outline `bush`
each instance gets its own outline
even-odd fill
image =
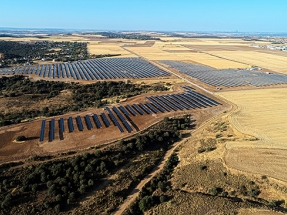
[[[202,153],[205,152],[205,149],[198,149],[198,153]]]
[[[207,166],[203,165],[199,166],[199,169],[202,170],[206,170],[207,168]]]
[[[209,192],[210,194],[216,196],[214,195],[218,195],[218,189],[214,187],[210,189]]]
[[[18,136],[16,139],[16,141],[22,141],[26,140],[26,137],[24,136]]]
[[[54,208],[55,212],[58,213],[61,211],[61,208],[59,204],[57,204]]]
[[[143,212],[149,209],[152,205],[153,201],[152,196],[146,196],[142,198],[139,203],[139,209]]]
[[[222,134],[216,134],[215,138],[216,137],[217,138],[221,138],[222,136]]]
[[[225,197],[229,196],[228,195],[228,192],[222,192],[222,196]]]
[[[166,196],[160,196],[159,201],[160,199],[161,204],[162,203],[166,201]]]
[[[62,197],[59,193],[56,197],[56,201],[60,202],[61,200],[62,202]]]
[[[276,202],[273,200],[269,202],[268,205],[273,208],[277,206]]]

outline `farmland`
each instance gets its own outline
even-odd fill
[[[176,214],[214,214],[218,213],[251,214],[279,214],[286,211],[287,192],[286,161],[286,105],[286,53],[276,50],[258,49],[253,45],[270,45],[272,42],[234,38],[204,38],[156,37],[151,33],[146,40],[139,40],[129,32],[125,36],[111,33],[110,38],[95,34],[49,35],[19,38],[0,38],[7,41],[55,41],[86,42],[90,58],[102,58],[68,62],[38,62],[18,68],[2,69],[0,103],[1,120],[0,137],[1,207],[6,214],[20,212],[24,213],[61,214],[88,214],[92,212],[100,214]]]
[[[250,142],[242,141],[244,142],[227,143],[226,164],[231,167],[245,171],[270,176],[285,182],[287,182],[286,174],[280,170],[286,168],[286,143],[285,132],[287,128],[286,123],[287,119],[285,105],[286,107],[286,95],[287,91],[285,88],[281,89],[277,89],[253,90],[240,92],[240,91],[225,93],[220,93],[221,96],[231,101],[237,105],[237,109],[230,114],[229,118],[232,126],[241,132],[251,135],[258,139],[258,140]]]

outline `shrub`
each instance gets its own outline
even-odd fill
[[[268,205],[273,208],[277,206],[276,202],[273,200],[269,202]]]
[[[229,196],[228,195],[228,192],[222,192],[222,196],[225,197]]]
[[[222,136],[222,134],[216,134],[215,138],[216,137],[217,138],[221,138]]]
[[[160,199],[161,204],[162,203],[166,201],[166,196],[160,196],[159,201]]]
[[[139,209],[143,212],[149,209],[152,205],[153,201],[152,196],[146,196],[142,198],[139,202]]]
[[[218,189],[214,187],[210,189],[209,192],[211,194],[215,196],[216,195],[218,195]]]
[[[200,165],[199,168],[201,170],[206,170],[207,168],[208,167],[204,165]]]
[[[57,204],[54,208],[55,212],[58,213],[61,211],[61,208],[59,204]]]
[[[16,139],[16,141],[22,141],[26,140],[26,137],[24,136],[18,136]]]
[[[205,149],[198,149],[198,153],[202,153],[205,152]]]

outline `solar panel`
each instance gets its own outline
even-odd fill
[[[122,106],[119,106],[119,108],[123,114],[124,113],[126,116],[130,116],[129,112]]]
[[[139,78],[143,78],[165,76],[169,76],[170,74],[149,63],[144,60],[134,57],[135,58],[101,59],[94,59],[81,61],[77,61],[59,64],[48,64],[38,67],[38,69],[35,69],[35,74],[41,77],[58,78],[72,78],[76,80],[92,80],[96,79],[99,80],[110,79]],[[31,74],[30,67],[13,67],[14,74]],[[0,76],[2,73],[4,71],[0,71]]]
[[[198,101],[198,100],[188,94],[184,94],[183,96],[188,99],[188,101],[192,102],[192,103],[198,107],[198,108],[205,107],[204,105],[199,102]]]
[[[89,131],[90,130],[94,127],[93,126],[89,117],[89,115],[86,115],[85,118],[86,123]]]
[[[134,116],[138,114],[136,112],[130,105],[126,105],[126,107],[130,113]]]
[[[126,120],[122,115],[119,110],[115,107],[112,108],[113,110],[117,115],[123,123],[126,128],[128,131],[128,132],[132,132],[133,130]]]
[[[55,137],[55,119],[52,119],[50,122],[50,130],[49,135],[50,133],[49,140],[49,141],[53,141]]]
[[[165,112],[165,110],[153,100],[151,98],[147,97],[145,98],[150,101],[157,109],[163,113]]]
[[[158,110],[149,103],[145,103],[145,104],[152,112],[157,113],[158,113]]]
[[[163,108],[169,112],[170,110],[171,112],[171,108],[164,103],[159,99],[157,98],[159,97],[155,97],[151,96],[150,98],[156,103],[158,104]]]
[[[124,132],[123,128],[121,126],[113,114],[109,108],[109,107],[104,108],[107,110],[111,118],[114,123],[118,128],[120,131],[120,132]]]
[[[64,119],[62,118],[61,117],[59,121],[60,125],[60,132],[62,132],[63,134],[64,130]]]
[[[101,113],[101,117],[107,128],[108,127],[110,126],[110,123],[107,118],[105,114],[103,113]]]
[[[97,127],[98,128],[102,127],[102,125],[97,115],[95,114],[93,114],[93,118],[95,123]]]
[[[152,113],[151,112],[144,104],[140,103],[139,104],[140,108],[141,108],[148,114]]]
[[[198,100],[200,103],[205,105],[206,106],[212,106],[215,105],[211,102],[207,100],[202,98],[195,94],[191,92],[188,92],[186,93]]]
[[[78,117],[76,119],[79,130],[82,131],[84,130],[83,124],[80,116],[76,116]]]
[[[177,94],[178,99],[179,98],[191,107],[195,109],[196,108],[198,107],[195,105],[184,96],[184,94]]]
[[[68,122],[69,128],[69,132],[73,132],[74,130],[73,120],[72,117],[69,117]]]
[[[184,107],[180,104],[178,103],[174,100],[168,95],[163,96],[161,97],[163,98],[170,102],[172,105],[181,110],[184,110]]]
[[[210,102],[211,103],[215,105],[219,105],[220,103],[206,96],[196,92],[192,92],[192,93],[205,100]]]
[[[156,96],[155,98],[159,100],[164,104],[165,104],[165,107],[164,108],[168,107],[167,106],[174,110],[175,111],[179,110],[178,109],[177,107],[172,104],[169,100],[165,98],[160,96]]]
[[[174,104],[182,110],[183,110],[184,108],[188,110],[191,108],[183,102],[177,97],[174,95],[168,95],[167,97],[171,99],[172,102],[173,100],[173,104]]]
[[[40,142],[43,142],[44,140],[44,136],[45,130],[46,120],[42,120],[41,128],[40,135]]]
[[[144,115],[144,112],[137,106],[139,105],[133,104],[132,107],[136,109],[134,110],[138,110],[137,111],[140,115]]]

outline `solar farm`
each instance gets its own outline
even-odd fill
[[[141,115],[149,115],[177,111],[181,111],[204,108],[220,105],[220,103],[204,95],[194,91],[190,86],[183,86],[184,92],[180,93],[146,97],[146,103],[141,103],[122,106],[104,107],[105,112],[98,114],[93,114],[82,116],[76,116],[75,118],[69,117],[67,119],[61,118],[57,120],[53,118],[47,124],[46,120],[42,120],[40,131],[40,137],[39,141],[42,142],[45,140],[45,131],[47,126],[48,132],[48,141],[50,142],[55,139],[55,129],[56,123],[57,121],[60,133],[60,140],[63,140],[63,133],[69,133],[74,132],[76,128],[80,131],[105,128],[112,126],[116,126],[121,133],[125,132],[130,133],[137,130],[136,127],[131,119],[131,116],[135,117]],[[66,130],[64,125],[66,119],[68,127]]]
[[[276,74],[269,74],[261,72],[245,70],[225,69],[221,70],[217,70],[213,68],[206,66],[192,64],[183,62],[173,61],[160,61],[163,63],[187,75],[197,79],[202,82],[209,85],[216,87],[224,86],[225,87],[251,86],[257,87],[272,85],[287,84],[287,76]]]
[[[66,78],[70,79],[87,81],[96,80],[119,79],[133,79],[146,78],[168,76],[170,74],[160,69],[148,62],[137,58],[102,58],[100,59],[95,59],[65,63],[53,64],[49,64],[34,66],[14,67],[10,68],[6,68],[0,69],[0,75],[33,75],[41,77],[39,78],[62,79]]]

